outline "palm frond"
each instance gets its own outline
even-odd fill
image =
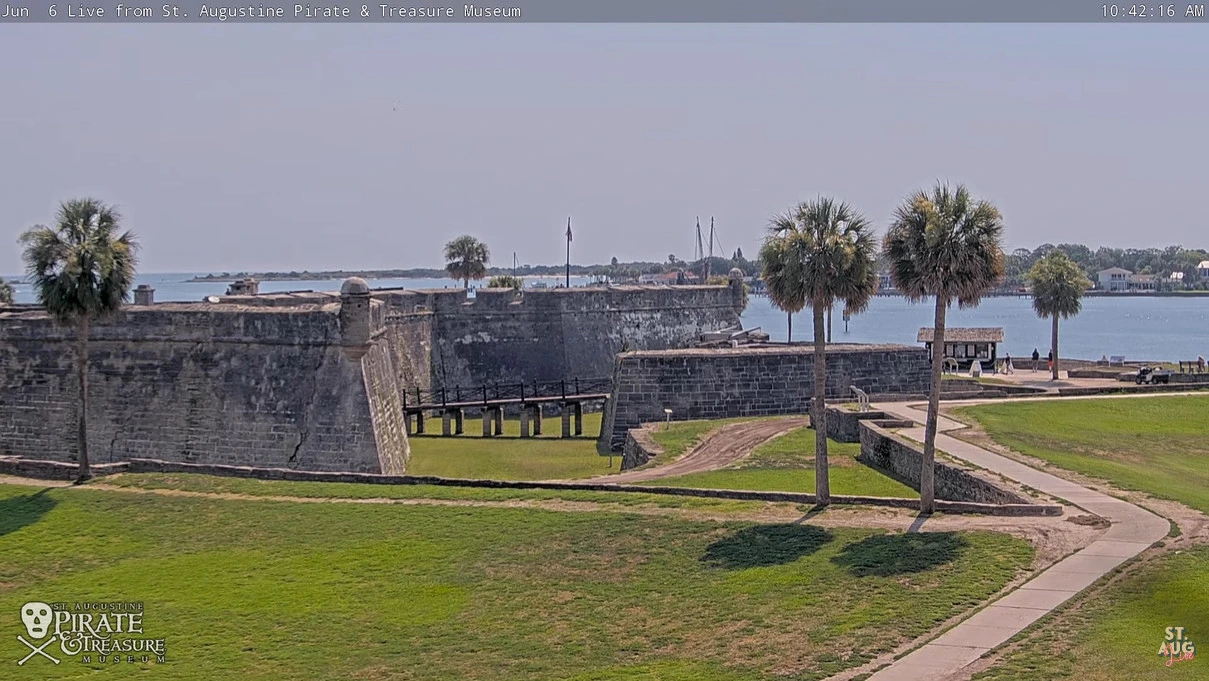
[[[1038,260],[1025,276],[1032,286],[1032,305],[1038,316],[1067,318],[1077,315],[1081,310],[1081,299],[1084,293],[1092,284],[1076,263],[1060,250],[1054,249]]]
[[[876,246],[868,220],[848,205],[825,196],[802,203],[770,220],[768,236],[761,251],[762,274],[772,303],[785,312],[797,312],[807,306],[824,308],[833,306],[837,300],[843,300],[846,308],[854,312],[863,311],[877,289]]]
[[[136,237],[128,231],[119,236],[114,236],[120,227],[120,215],[117,210],[94,199],[75,199],[61,203],[54,227],[38,225],[26,230],[19,239],[24,248],[23,258],[38,301],[59,321],[68,323],[82,316],[101,316],[117,311],[133,284],[138,246]]]
[[[961,308],[975,305],[1002,280],[1004,272],[1002,245],[1003,222],[999,211],[989,202],[973,199],[964,185],[937,184],[931,192],[917,191],[898,206],[883,242],[892,281],[897,289],[914,302],[929,296],[936,296],[948,303],[955,300]]]

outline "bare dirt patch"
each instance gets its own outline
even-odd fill
[[[780,419],[762,420],[725,425],[711,432],[694,448],[674,461],[665,465],[591,478],[587,482],[633,483],[714,470],[728,466],[746,457],[758,446],[774,438],[807,425],[809,417],[789,417]]]

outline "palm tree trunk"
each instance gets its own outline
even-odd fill
[[[923,459],[920,478],[920,487],[921,513],[930,514],[935,510],[935,445],[939,407],[939,400],[942,380],[941,375],[944,357],[944,336],[947,299],[937,295],[932,348],[933,352],[930,389],[923,450]]]
[[[813,307],[814,327],[814,355],[813,359],[814,379],[814,397],[812,404],[811,422],[815,432],[815,455],[816,503],[821,506],[830,504],[828,466],[826,409],[825,402],[826,380],[826,352],[823,308],[817,305]]]
[[[832,340],[833,307],[829,306],[827,309],[826,330],[826,342],[831,344]]]
[[[82,482],[91,478],[90,465],[87,446],[87,419],[88,401],[87,378],[88,350],[88,319],[87,315],[80,315],[77,325],[77,340],[76,359],[80,402],[78,416],[78,451],[79,473],[78,482]]]
[[[787,335],[787,342],[792,343],[792,312],[788,312],[787,315],[788,330]]]
[[[1058,361],[1058,328],[1059,316],[1055,313],[1052,317],[1051,342],[1051,348],[1053,355],[1053,359],[1051,371],[1051,379],[1055,381],[1059,379]]]

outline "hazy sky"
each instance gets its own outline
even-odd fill
[[[882,230],[895,204],[911,190],[940,178],[963,182],[1000,206],[1006,218],[1008,247],[1067,242],[1128,246],[1167,245],[1209,246],[1204,214],[1209,153],[1209,34],[1205,26],[837,25],[576,25],[447,26],[161,25],[0,25],[0,273],[21,271],[16,235],[31,224],[50,221],[59,199],[90,194],[118,205],[143,242],[143,272],[439,266],[442,243],[464,232],[487,241],[497,264],[562,262],[566,216],[574,216],[573,262],[692,257],[694,217],[716,216],[722,248],[753,254],[770,215],[820,193],[850,201]]]

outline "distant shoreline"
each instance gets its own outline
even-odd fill
[[[415,270],[352,271],[295,272],[287,273],[274,272],[264,273],[211,274],[196,276],[184,281],[188,283],[213,282],[231,282],[250,277],[262,282],[273,281],[314,281],[339,280],[354,277],[369,279],[454,279],[444,270],[419,269]],[[516,274],[517,278],[536,279],[557,279],[565,276],[565,272],[537,274],[539,273]],[[582,267],[578,270],[573,265],[570,274],[575,277],[591,276],[591,272]],[[513,276],[511,270],[488,270],[487,277],[502,276]]]

